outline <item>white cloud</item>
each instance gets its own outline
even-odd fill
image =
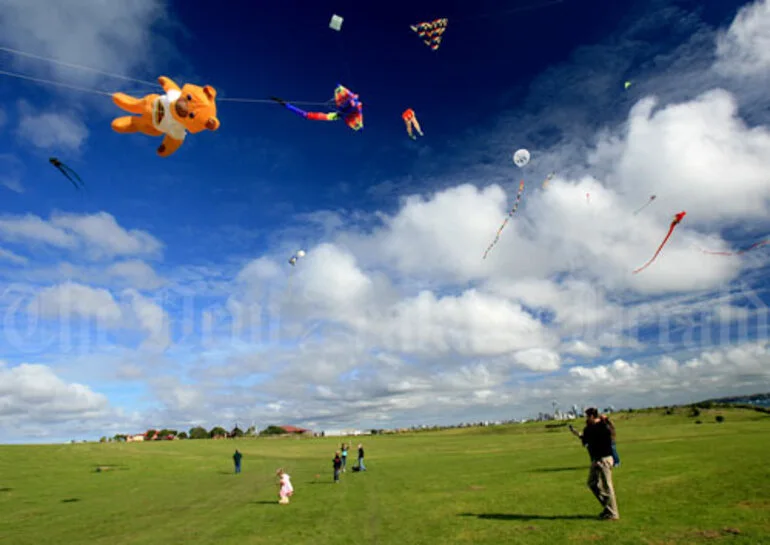
[[[61,248],[74,248],[76,245],[76,240],[74,236],[55,226],[37,216],[30,214],[23,216],[7,216],[0,218],[0,236],[7,240],[15,242],[19,241],[35,243],[41,243]]]
[[[74,283],[66,283],[43,289],[35,299],[29,303],[27,308],[28,312],[50,319],[67,319],[71,317],[94,318],[106,324],[118,324],[123,316],[120,308],[110,292],[104,289],[98,289]]]
[[[749,128],[739,117],[736,101],[731,94],[723,90],[712,90],[686,103],[670,105],[654,113],[655,100],[645,98],[633,108],[629,117],[627,137],[621,145],[623,149],[615,174],[617,189],[629,198],[641,204],[652,194],[660,194],[661,200],[646,209],[646,216],[673,216],[673,206],[688,211],[686,222],[702,226],[724,220],[758,219],[768,215],[770,200],[770,187],[767,183],[767,172],[770,167],[770,131],[764,127]]]
[[[0,248],[0,260],[5,260],[18,265],[23,265],[28,263],[28,259],[15,253],[11,251]]]
[[[139,329],[146,333],[146,337],[142,344],[141,348],[145,348],[153,350],[165,350],[170,345],[170,324],[169,317],[162,307],[155,302],[139,293],[135,290],[126,290],[125,295],[130,299],[130,306]]]
[[[0,218],[0,238],[19,243],[45,244],[62,249],[74,250],[80,247],[86,250],[86,255],[94,259],[122,256],[144,255],[153,256],[158,255],[163,247],[162,243],[145,231],[137,229],[127,230],[120,226],[112,215],[104,212],[90,215],[64,214],[54,214],[48,222],[37,216],[29,214],[25,216],[7,216]]]
[[[160,278],[152,267],[143,261],[139,260],[128,260],[119,262],[109,266],[106,272],[109,276],[126,283],[130,287],[139,290],[153,290],[163,285],[164,281]]]
[[[720,34],[717,41],[717,69],[725,73],[743,76],[750,75],[766,74],[770,68],[770,2],[766,0],[759,0],[742,7],[728,29]]]
[[[122,3],[115,3],[90,0],[75,0],[67,2],[53,2],[46,0],[0,0],[0,29],[5,45],[29,53],[108,72],[126,75],[138,70],[148,68],[148,61],[169,45],[159,41],[159,36],[153,35],[152,30],[156,24],[164,22],[166,16],[165,3],[160,0],[140,0]],[[45,76],[94,85],[105,78],[95,73],[18,56],[14,58],[19,68]],[[107,81],[113,88],[117,80],[111,79]]]
[[[4,434],[17,434],[26,428],[47,427],[57,424],[67,424],[73,421],[88,420],[105,416],[109,408],[108,401],[104,395],[96,393],[85,385],[65,382],[47,366],[27,363],[12,367],[5,362],[0,361],[0,429],[4,429]]]
[[[0,184],[8,189],[17,193],[24,193],[24,188],[21,179],[24,169],[22,162],[16,157],[10,154],[0,154]],[[0,127],[3,125],[3,115],[0,110]]]
[[[640,364],[619,359],[610,364],[591,367],[573,367],[570,371],[573,386],[591,396],[617,400],[639,398],[653,394],[662,394],[670,399],[696,398],[716,395],[724,389],[743,390],[754,388],[759,391],[770,386],[770,348],[766,342],[723,347],[703,352],[697,356],[679,361],[669,356],[662,357],[654,364]]]
[[[76,113],[64,113],[56,111],[44,112],[37,112],[30,106],[22,103],[21,112],[17,133],[19,137],[36,147],[45,150],[65,149],[74,152],[79,152],[89,133],[89,129]]]

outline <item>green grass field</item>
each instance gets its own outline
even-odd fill
[[[600,506],[586,487],[589,457],[579,442],[564,428],[546,430],[544,423],[360,438],[366,446],[368,473],[343,473],[341,484],[333,485],[331,460],[340,438],[304,439],[276,438],[0,447],[0,543],[17,545],[230,544],[407,544],[516,543],[557,545],[562,543],[625,544],[770,543],[770,415],[746,410],[703,411],[700,426],[681,412],[670,417],[658,412],[615,415],[622,467],[614,471],[621,521],[597,521]],[[275,469],[283,465],[292,477],[296,492],[290,505],[278,505]],[[236,447],[244,453],[243,474],[233,475],[231,455]],[[714,423],[716,413],[726,416],[723,424]],[[96,466],[112,466],[111,470],[96,473]]]

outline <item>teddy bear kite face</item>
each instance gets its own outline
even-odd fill
[[[190,133],[197,133],[206,130],[216,131],[221,123],[216,116],[217,110],[215,101],[216,91],[212,86],[201,87],[186,83],[181,90],[181,96],[177,101],[174,110],[175,115]]]

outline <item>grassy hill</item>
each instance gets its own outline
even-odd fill
[[[621,521],[596,521],[600,507],[587,488],[588,455],[566,428],[546,422],[360,438],[366,446],[368,473],[344,473],[341,484],[333,485],[331,460],[340,438],[278,438],[26,446],[0,446],[0,543],[12,545],[249,544],[471,544],[627,544],[770,543],[770,415],[755,411],[725,408],[702,411],[698,418],[688,417],[689,407],[667,415],[660,411],[615,414],[622,467],[614,471]],[[290,505],[277,505],[276,468],[282,466],[290,473],[296,492]],[[231,455],[236,447],[244,454],[242,475],[233,475]],[[724,423],[715,423],[716,414],[724,415]]]

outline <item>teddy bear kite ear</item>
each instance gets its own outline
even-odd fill
[[[214,100],[217,94],[215,89],[211,86],[210,85],[206,85],[203,89],[204,93],[208,96],[209,99]]]

